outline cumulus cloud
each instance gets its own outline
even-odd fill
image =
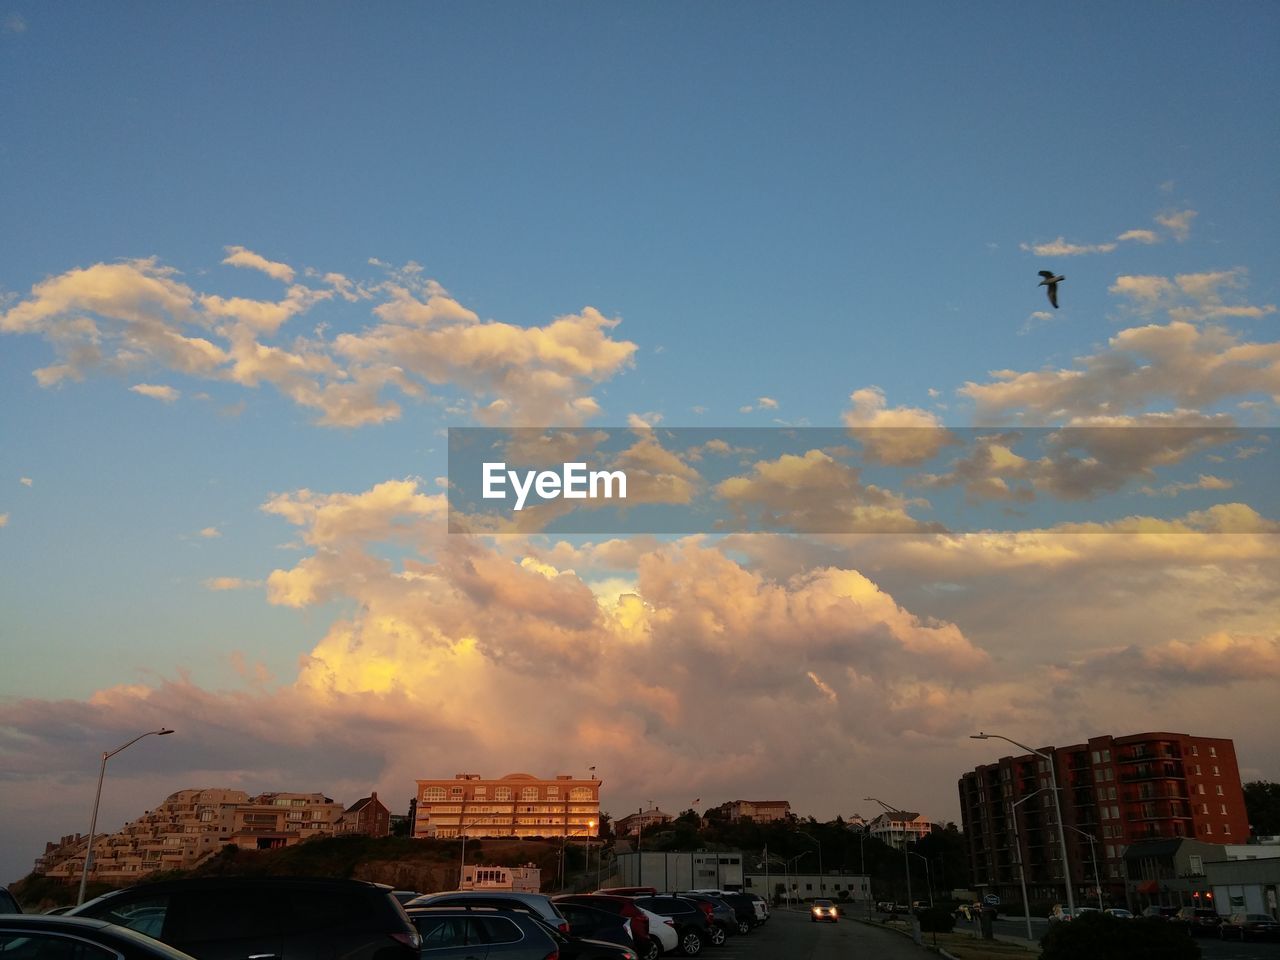
[[[353,428],[397,419],[402,413],[393,393],[420,402],[436,387],[467,397],[473,418],[490,425],[579,424],[601,413],[591,389],[631,366],[637,346],[611,335],[620,321],[590,307],[534,328],[483,320],[453,299],[416,264],[388,270],[389,279],[363,286],[340,274],[305,271],[308,279],[320,279],[322,287],[296,281],[297,271],[240,247],[229,247],[225,264],[259,270],[289,285],[282,300],[266,300],[194,290],[154,258],[74,269],[36,284],[28,296],[0,314],[0,332],[41,336],[52,346],[57,361],[33,372],[42,387],[80,380],[96,371],[121,374],[145,368],[254,388],[268,384],[296,404],[317,412],[319,425]],[[270,342],[318,302],[369,303],[374,323],[363,330],[326,337],[327,325],[317,325],[311,337],[297,336],[290,342]]]
[[[756,462],[748,474],[731,477],[717,484],[714,494],[731,507],[740,528],[757,527],[773,530],[840,533],[865,532],[905,532],[942,529],[940,524],[921,521],[909,515],[910,506],[928,506],[923,501],[906,499],[891,491],[862,482],[860,468],[838,461],[822,450],[810,450],[802,455],[786,455]]]
[[[180,391],[170,386],[140,383],[129,388],[132,392],[168,403],[176,401],[180,396]]]
[[[935,414],[919,408],[907,407],[888,408],[884,391],[877,385],[854,391],[849,398],[852,405],[843,415],[843,422],[862,446],[864,455],[869,462],[897,465],[914,465],[929,460],[954,440]]]
[[[1192,640],[1171,639],[1159,644],[1143,647],[1131,645],[1119,650],[1099,653],[1084,660],[1076,669],[1089,676],[1113,678],[1123,684],[1150,686],[1154,683],[1220,687],[1239,682],[1273,682],[1280,678],[1280,635],[1243,635],[1220,631]]]
[[[1154,244],[1159,242],[1159,237],[1154,231],[1147,229],[1133,229],[1121,233],[1116,240],[1123,242],[1130,241],[1149,245]]]
[[[0,527],[3,527],[7,525],[9,521],[9,513],[0,513]]]
[[[216,527],[210,526],[200,530],[198,535],[202,538],[209,539],[215,539],[221,537],[221,532]]]
[[[258,270],[277,280],[287,284],[292,283],[296,273],[293,268],[284,263],[271,261],[260,255],[249,250],[242,246],[229,246],[225,248],[228,256],[221,262],[225,265]]]
[[[1183,321],[1175,321],[1165,325],[1149,325],[1125,329],[1108,340],[1108,349],[1078,359],[1074,368],[1020,372],[1008,370],[992,372],[993,381],[981,384],[968,381],[958,392],[974,401],[980,423],[1011,415],[1025,423],[1049,423],[1082,416],[1107,416],[1137,410],[1156,402],[1172,403],[1183,409],[1195,410],[1234,396],[1261,393],[1280,397],[1280,343],[1242,341],[1238,335],[1219,327],[1202,327]]]
[[[32,478],[26,477],[21,477],[19,482],[25,486],[29,487],[33,486],[33,482]]]
[[[1164,212],[1155,218],[1160,225],[1166,228],[1177,241],[1182,242],[1189,238],[1192,222],[1197,215],[1195,210],[1185,209],[1187,210]]]

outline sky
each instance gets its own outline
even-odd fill
[[[110,760],[98,826],[110,831],[184,787],[319,791],[349,804],[373,790],[404,813],[417,777],[599,772],[605,811],[786,798],[802,816],[874,815],[870,795],[943,821],[959,819],[958,776],[1008,751],[967,737],[982,728],[1036,746],[1161,729],[1234,739],[1244,779],[1280,779],[1273,692],[1280,677],[1280,520],[1273,496],[1280,382],[1277,175],[1280,9],[1273,3],[462,3],[85,4],[0,0],[0,883],[23,876],[49,839],[87,829],[101,754],[149,729],[175,728]],[[696,492],[807,520],[794,535],[746,528],[560,535],[534,522],[513,533],[449,532],[449,428],[610,430],[656,499],[689,504]],[[709,478],[681,429],[730,446],[730,430],[793,437],[828,427],[869,458],[851,466],[829,442],[782,453],[764,443],[734,447],[736,473]],[[945,497],[971,504],[992,526],[922,523]],[[1037,272],[1064,275],[1052,307]]]

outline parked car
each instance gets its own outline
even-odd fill
[[[543,921],[538,920],[556,943],[558,951],[556,960],[638,960],[638,955],[634,949],[628,946],[586,938],[579,938],[561,934]]]
[[[657,895],[658,891],[655,887],[647,886],[632,886],[628,887],[621,887],[603,888],[593,891],[598,894],[624,896],[650,896]]]
[[[220,876],[148,883],[110,892],[77,907],[68,916],[88,917],[122,926],[155,938],[201,960],[241,960],[256,954],[286,960],[417,960],[420,936],[387,886],[356,880],[321,878]]]
[[[635,947],[642,957],[655,956],[649,942],[651,938],[650,922],[648,914],[629,897],[599,894],[571,894],[554,897],[552,901],[558,909],[562,910],[561,904],[578,904],[595,909],[605,910],[625,918],[630,922],[632,939]],[[664,949],[660,938],[659,949]]]
[[[711,943],[712,937],[711,927],[706,914],[696,902],[676,896],[659,895],[635,897],[635,902],[643,908],[673,921],[678,937],[677,951],[684,956],[693,956],[699,954],[705,946]]]
[[[824,899],[817,899],[813,901],[811,908],[810,917],[812,922],[838,922],[839,916],[838,908],[832,901]]]
[[[1268,914],[1252,913],[1234,913],[1217,927],[1220,939],[1237,939],[1241,941],[1272,939],[1280,938],[1280,923]]]
[[[716,946],[723,945],[728,937],[738,932],[738,921],[734,908],[722,899],[713,895],[688,892],[679,892],[677,896],[692,900],[701,905],[708,914],[708,919],[711,925],[712,944]]]
[[[407,907],[440,906],[485,906],[510,909],[514,907],[531,911],[562,934],[569,934],[568,922],[548,896],[543,894],[518,891],[492,891],[458,890],[423,895],[408,902]]]
[[[449,960],[477,955],[494,960],[559,960],[559,947],[549,930],[529,912],[480,906],[438,906],[434,907],[409,907],[406,912],[421,936],[421,960]]]
[[[1170,920],[1177,916],[1179,908],[1175,906],[1157,905],[1146,906],[1140,915],[1145,918],[1153,918],[1166,920]]]
[[[634,948],[639,952],[639,945],[632,932],[630,919],[619,914],[601,909],[598,907],[560,901],[555,904],[560,913],[565,917],[569,925],[569,936],[604,941]]]
[[[1213,908],[1192,908],[1188,907],[1181,909],[1174,919],[1178,922],[1186,924],[1192,936],[1214,936],[1225,918],[1218,914]]]
[[[1119,919],[1134,919],[1135,915],[1130,911],[1124,908],[1108,908],[1103,912],[1107,915]]]
[[[641,960],[655,960],[662,955],[676,953],[679,948],[679,939],[675,921],[652,912],[642,907],[636,906],[645,916],[648,923],[650,945],[647,950],[640,950]]]
[[[714,894],[730,905],[735,912],[739,934],[745,934],[764,921],[758,915],[756,903],[749,894],[729,891],[722,891]]]
[[[21,908],[16,899],[5,887],[0,887],[0,914],[18,914],[22,913]]]
[[[194,960],[190,956],[164,943],[122,927],[94,919],[36,914],[0,914],[0,956],[17,960],[44,960],[48,958],[74,958],[111,957],[115,960]]]
[[[422,895],[420,892],[408,890],[392,890],[391,893],[394,898],[403,905]]]
[[[751,898],[755,905],[757,916],[761,923],[767,921],[770,916],[770,906],[766,898],[756,893],[746,894]]]

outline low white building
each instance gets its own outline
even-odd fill
[[[826,899],[857,904],[864,907],[870,899],[870,881],[868,875],[834,872],[825,874],[807,873],[793,873],[753,871],[746,876],[744,891],[765,897],[771,903],[780,897],[786,902],[809,901],[816,899]]]
[[[620,854],[617,858],[615,873],[618,886],[652,886],[660,892],[674,892],[702,889],[742,890],[744,886],[743,855],[740,851],[649,852]]]
[[[538,893],[541,889],[541,869],[531,863],[518,867],[510,867],[475,864],[464,865],[460,889],[465,890],[512,891]]]

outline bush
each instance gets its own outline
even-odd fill
[[[933,906],[916,912],[923,932],[949,933],[953,930],[955,922],[954,914],[943,906]]]
[[[1201,960],[1200,946],[1189,936],[1186,926],[1156,919],[1123,920],[1101,914],[1089,913],[1071,921],[1052,924],[1041,940],[1041,960],[1169,960]]]

